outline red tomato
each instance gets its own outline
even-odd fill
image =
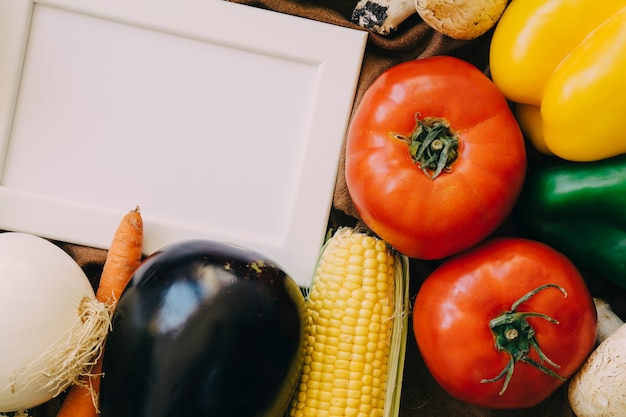
[[[453,57],[441,56],[401,63],[386,71],[369,86],[352,118],[347,139],[345,176],[350,196],[362,220],[368,227],[400,252],[410,257],[424,259],[439,259],[473,246],[494,231],[507,217],[519,195],[526,174],[526,156],[523,137],[505,98],[492,81],[471,64]],[[450,160],[442,157],[437,147],[451,140],[433,141],[434,145],[424,147],[423,154],[442,160],[446,168],[434,178],[436,169],[423,161],[417,163],[410,154],[407,142],[416,128],[416,118],[426,124],[433,122],[450,126],[444,132],[458,139],[458,149],[450,154]],[[421,126],[423,133],[432,127]],[[428,142],[422,137],[419,142],[424,144]]]
[[[563,255],[545,244],[519,238],[502,238],[485,242],[446,261],[425,280],[416,297],[412,314],[415,337],[424,361],[435,380],[451,395],[465,402],[488,408],[511,409],[531,407],[546,399],[577,370],[594,347],[597,318],[593,300],[584,281],[576,267]],[[508,369],[513,371],[507,386],[506,375],[500,374]],[[498,343],[509,350],[500,350],[496,347]],[[539,350],[546,356],[540,357]]]

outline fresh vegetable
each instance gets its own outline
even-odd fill
[[[128,212],[121,220],[115,232],[106,257],[96,293],[96,299],[110,306],[113,310],[123,291],[141,262],[142,258],[143,238],[143,220],[138,207]],[[57,417],[96,417],[98,413],[98,399],[103,357],[101,353],[95,360],[89,375],[85,375],[80,381],[69,389]]]
[[[100,381],[102,374],[102,354],[92,364],[89,374],[83,376],[79,382],[71,386],[68,391],[58,412],[57,417],[71,417],[75,416],[86,417],[96,417],[99,413],[99,403]]]
[[[88,372],[94,356],[100,351],[110,323],[108,308],[96,300],[88,278],[76,262],[63,250],[47,240],[27,233],[7,232],[0,234],[0,351],[0,412],[19,411],[37,406],[55,397],[84,374]]]
[[[603,159],[626,152],[626,144],[619,135],[626,127],[626,120],[620,114],[626,103],[626,84],[623,74],[626,68],[626,0],[513,0],[506,9],[496,27],[490,48],[490,71],[495,83],[511,101],[536,107],[534,113],[540,112],[540,129],[529,129],[525,132],[538,149],[565,159],[582,162]],[[524,120],[522,126],[529,125]]]
[[[612,333],[606,333],[599,341],[599,345],[590,355],[569,383],[568,392],[569,404],[577,417],[620,417],[625,415],[626,409],[626,355],[624,351],[626,344],[626,327],[620,317],[615,314],[607,303],[599,300],[597,304],[599,319],[599,323],[606,321],[607,329],[613,329]]]
[[[432,28],[454,39],[465,40],[475,39],[489,31],[497,22],[506,8],[508,0],[462,0],[458,1],[440,0],[415,0],[415,6],[420,17]]]
[[[356,4],[351,17],[352,22],[362,27],[370,30],[380,35],[389,35],[397,31],[399,26],[411,16],[416,14],[416,8],[413,0],[359,0]]]
[[[332,416],[341,417],[363,415],[374,416],[396,416],[398,412],[406,340],[407,304],[408,261],[389,248],[383,241],[350,228],[340,228],[326,243],[322,251],[307,300],[306,317],[307,321],[305,358],[301,379],[290,412],[290,417],[305,417]]]
[[[537,105],[531,104],[517,103],[514,108],[514,113],[522,131],[537,151],[542,154],[552,156],[554,155],[550,149],[546,145],[543,135],[543,122],[541,114],[541,108]]]
[[[562,254],[539,242],[518,238],[500,238],[485,242],[442,263],[423,283],[417,294],[413,309],[413,323],[416,340],[425,363],[436,381],[451,395],[465,402],[487,408],[500,409],[526,408],[537,404],[546,399],[576,371],[594,347],[596,332],[596,310],[584,280],[575,266]]]
[[[498,22],[490,45],[490,69],[493,80],[508,98],[514,102],[540,105],[543,98],[543,93],[550,77],[560,62],[598,26],[626,5],[625,0],[512,0]]]
[[[296,385],[302,362],[304,337],[304,298],[297,284],[274,263],[260,254],[242,247],[208,240],[190,240],[172,244],[149,256],[137,270],[120,299],[112,319],[112,329],[106,340],[100,400],[102,417],[229,416],[254,416],[281,417],[286,410]]]
[[[135,209],[130,211],[123,217],[114,233],[112,241],[109,247],[96,293],[96,297],[104,302],[111,304],[116,304],[122,293],[136,270],[139,266],[142,260],[143,242],[144,233],[143,224],[143,220],[138,206]]]
[[[596,309],[598,318],[597,320],[596,343],[599,345],[611,335],[617,331],[624,323],[620,317],[614,312],[607,301],[599,298],[593,298]]]
[[[424,259],[439,259],[471,247],[492,233],[508,216],[519,194],[525,177],[526,157],[524,141],[518,125],[505,99],[492,82],[480,70],[462,60],[446,55],[401,63],[386,71],[372,83],[364,95],[352,119],[346,143],[346,183],[354,205],[365,224],[375,233],[400,252],[410,257]]]
[[[624,216],[624,207],[626,207],[626,155],[594,162],[578,163],[559,160],[551,164],[545,163],[534,168],[529,175],[519,200],[515,215],[526,236],[546,243],[565,254],[581,269],[598,277],[610,280],[626,288],[626,220]]]

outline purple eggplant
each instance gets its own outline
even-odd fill
[[[273,262],[255,251],[221,242],[206,240],[190,240],[168,246],[148,257],[137,270],[120,299],[112,320],[112,327],[105,345],[100,397],[102,417],[281,417],[286,410],[297,383],[302,363],[304,336],[304,296],[295,281]]]

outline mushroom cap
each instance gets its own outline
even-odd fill
[[[507,6],[508,0],[415,0],[416,9],[422,20],[434,29],[452,38],[462,40],[471,40],[484,34],[496,24]]]
[[[569,382],[568,393],[569,403],[577,417],[626,417],[626,325],[623,325],[595,348],[583,365]]]

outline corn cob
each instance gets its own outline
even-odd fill
[[[384,241],[348,228],[340,228],[326,243],[322,249],[311,287],[307,295],[305,356],[300,381],[289,412],[291,417],[372,417],[397,416],[405,348],[408,298],[406,280],[408,274],[407,259],[391,250]]]

